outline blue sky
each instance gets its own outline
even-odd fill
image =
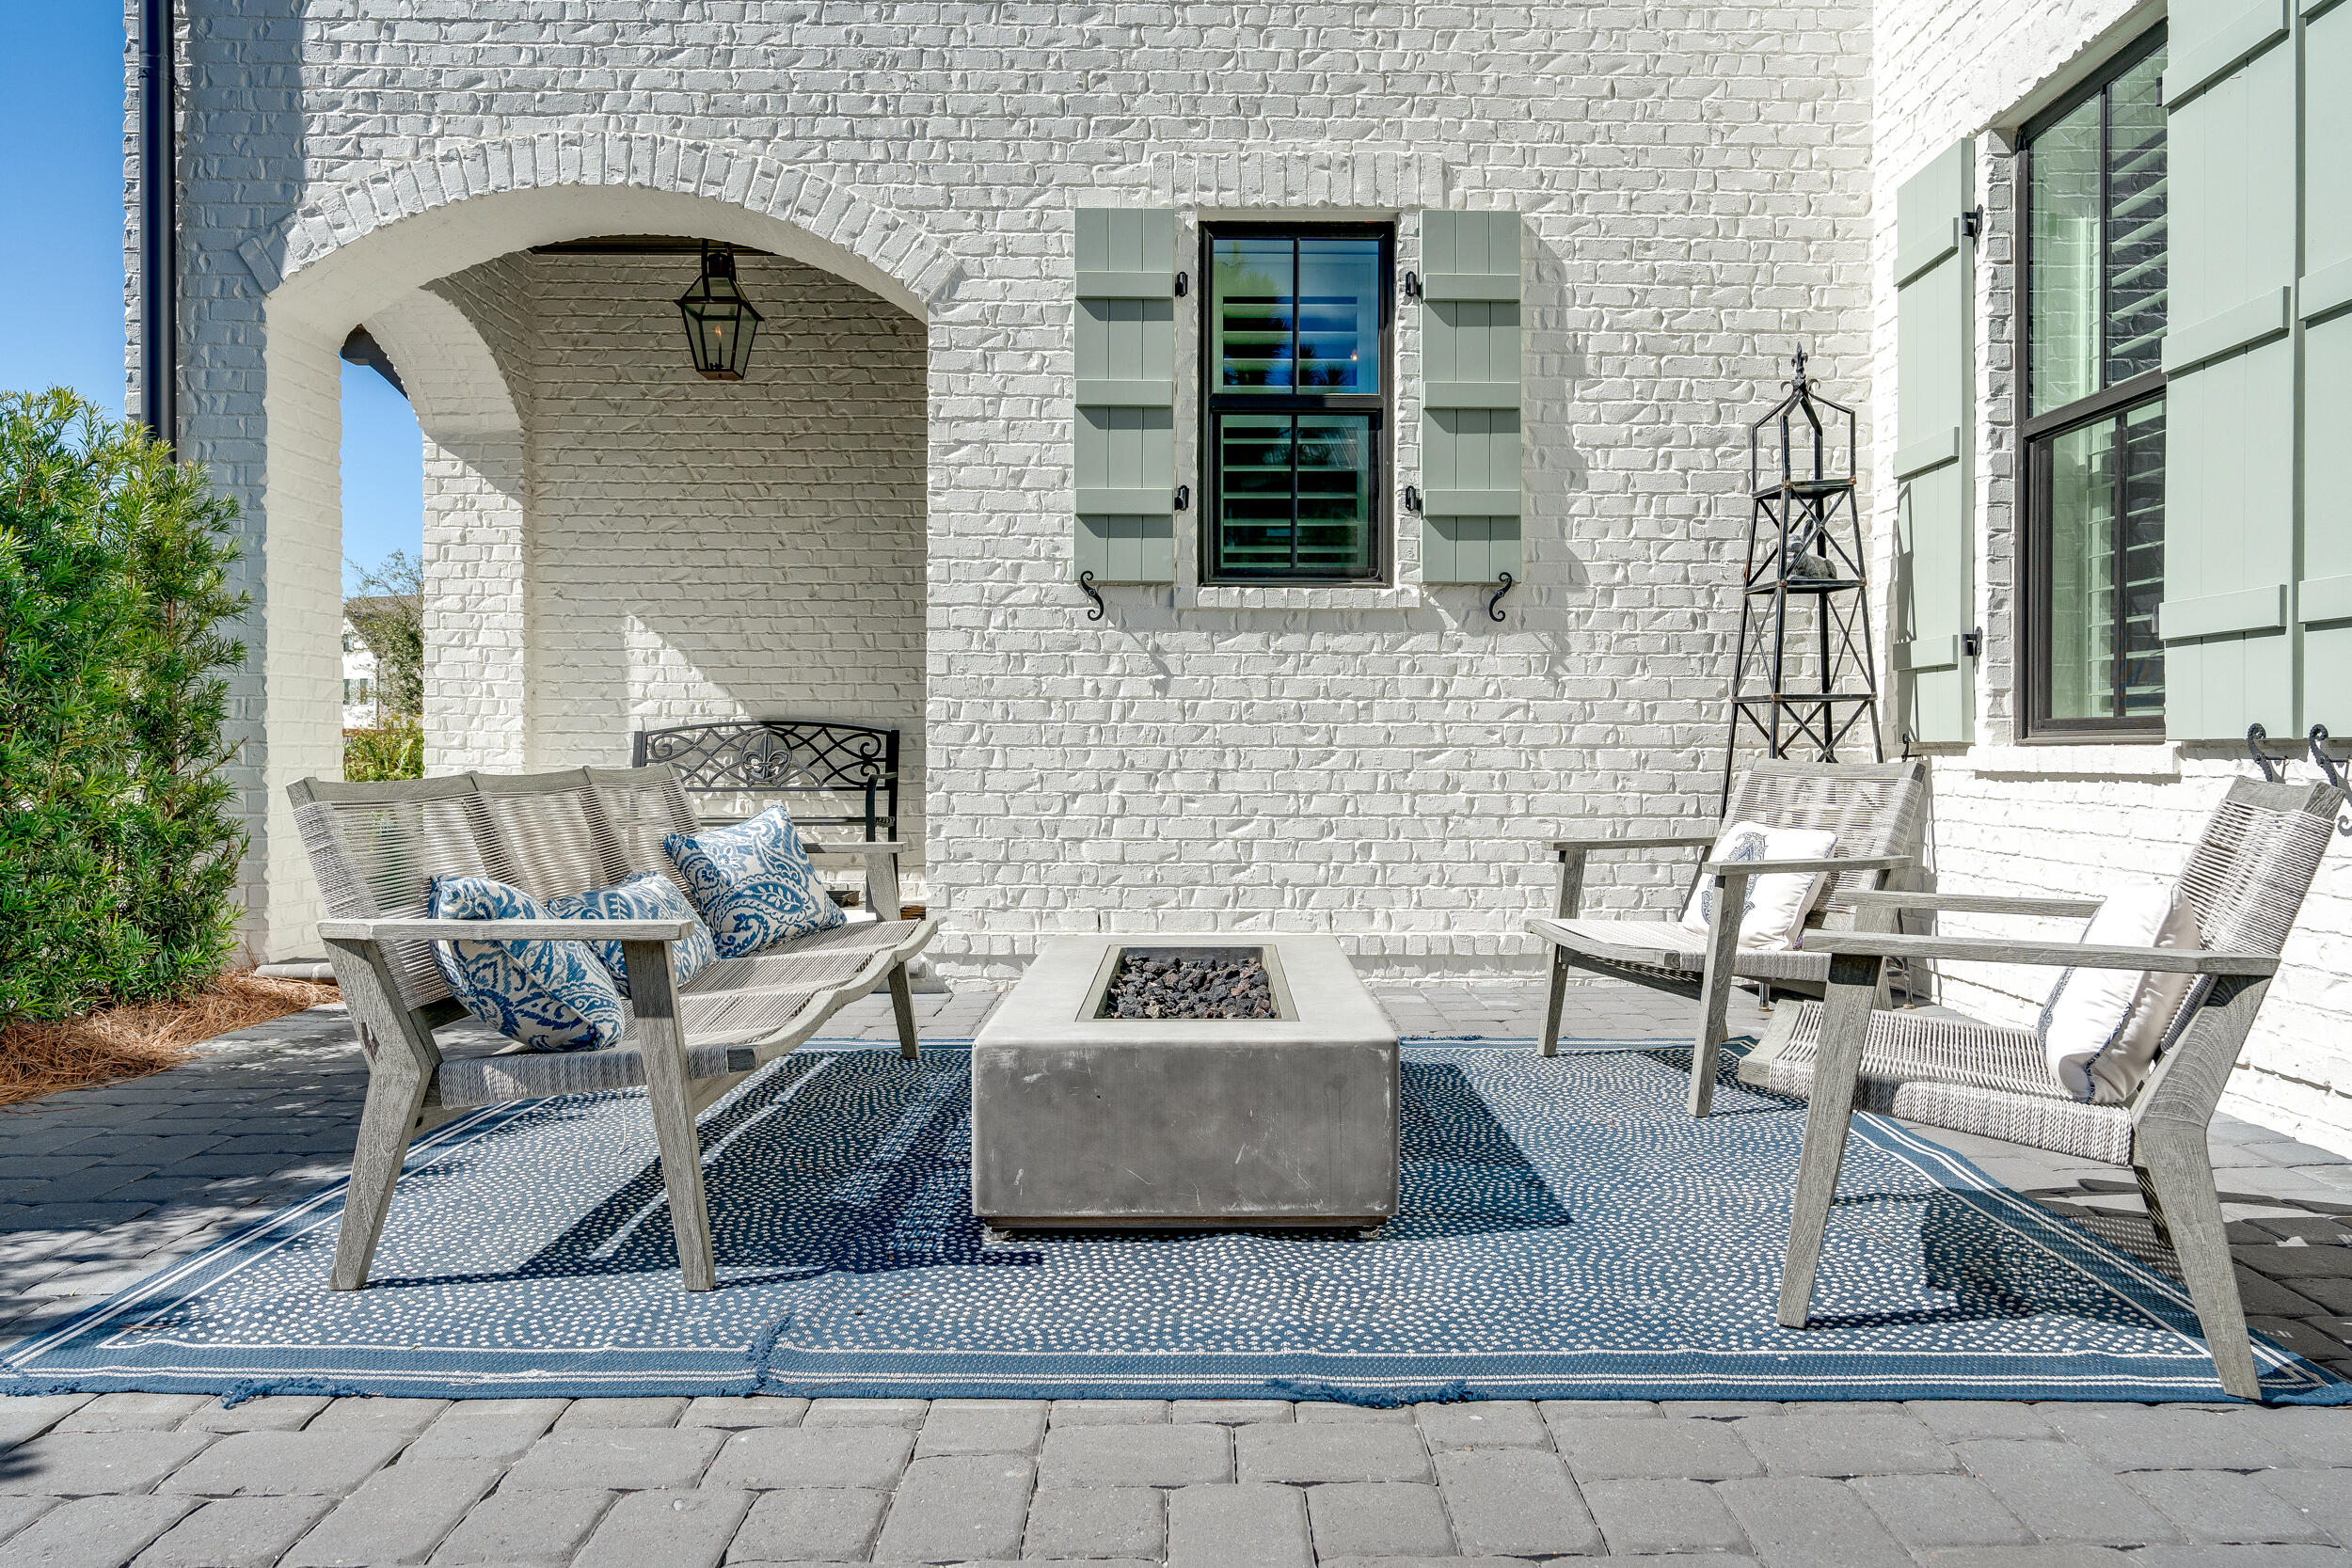
[[[0,389],[25,390],[65,385],[117,416],[123,408],[122,95],[124,40],[120,8],[100,0],[9,5],[8,47],[0,51],[0,209],[13,217],[0,227]],[[406,403],[373,372],[344,368],[343,501],[345,559],[372,566],[392,549],[419,550],[421,511],[421,438]]]

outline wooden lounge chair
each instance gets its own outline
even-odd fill
[[[1578,968],[1703,1001],[1691,1071],[1689,1103],[1692,1116],[1708,1115],[1733,983],[1743,978],[1768,983],[1774,990],[1818,995],[1829,974],[1829,957],[1813,946],[1810,931],[1853,925],[1860,893],[1880,889],[1891,873],[1914,866],[1925,819],[1925,763],[1851,764],[1765,760],[1736,777],[1721,824],[1663,835],[1599,835],[1556,841],[1551,847],[1561,864],[1556,914],[1529,921],[1529,929],[1552,948],[1543,1051],[1554,1054],[1570,972]],[[1587,857],[1598,851],[1711,848],[1724,824],[1740,822],[1836,832],[1832,859],[1821,863],[1761,862],[1702,864],[1696,876],[1715,879],[1717,909],[1744,908],[1746,879],[1761,874],[1818,870],[1836,872],[1810,919],[1804,947],[1787,952],[1740,951],[1736,922],[1723,921],[1705,936],[1688,930],[1677,921],[1584,917],[1581,911]]]
[[[904,1055],[915,1055],[916,1037],[905,965],[932,939],[935,920],[861,920],[749,956],[710,963],[679,988],[669,944],[688,932],[685,920],[478,921],[425,918],[428,884],[438,874],[488,875],[542,899],[613,884],[642,871],[668,872],[662,834],[697,830],[694,808],[669,767],[515,776],[469,775],[364,784],[304,780],[290,786],[297,823],[330,916],[318,927],[369,1063],[370,1078],[330,1285],[339,1291],[363,1288],[403,1160],[415,1135],[486,1104],[643,1085],[646,1089],[686,1290],[711,1290],[716,1278],[694,1117],[755,1069],[810,1037],[829,1016],[887,978]],[[458,936],[481,940],[619,940],[631,983],[630,1023],[619,1045],[589,1053],[440,1049],[435,1029],[465,1016],[434,960],[433,941]],[[832,850],[810,847],[818,864],[865,863],[868,906],[880,914],[898,911],[896,842],[867,842]]]
[[[2225,1390],[2245,1400],[2261,1397],[2207,1145],[2209,1123],[2275,971],[2287,933],[2316,874],[2341,798],[2331,786],[2234,782],[2194,848],[2175,888],[2197,911],[2203,949],[2087,946],[2052,942],[1896,935],[1885,930],[1825,933],[1812,943],[1831,957],[1825,999],[1788,1009],[1740,1069],[1743,1082],[1810,1097],[1779,1311],[1784,1326],[1805,1326],[1824,1233],[1853,1107],[2134,1168],[2156,1237],[2175,1253]],[[2092,1104],[2075,1101],[2055,1083],[2034,1030],[1984,1023],[1944,1011],[1877,1011],[1881,969],[1887,958],[2193,973],[2196,982],[2151,1073],[2126,1103]],[[2097,901],[1888,892],[1860,897],[1866,907],[2087,917]]]

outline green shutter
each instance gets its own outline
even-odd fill
[[[1428,211],[1422,216],[1422,576],[1425,582],[1495,582],[1502,572],[1520,576],[1521,220],[1518,214]]]
[[[1173,580],[1173,465],[1175,216],[1172,211],[1081,209],[1075,214],[1073,455],[1074,515],[1072,575],[1089,573],[1099,582],[1168,582]]]
[[[1972,142],[1963,139],[1901,184],[1897,194],[1897,425],[1895,453],[1897,550],[1892,661],[1903,727],[1916,743],[1966,742],[1973,736],[1974,661],[1964,640],[1976,625],[1973,579],[1973,245],[1963,223],[1973,203]]]
[[[2352,736],[2352,450],[2345,437],[2352,429],[2352,5],[2305,4],[2304,14],[2305,124],[2304,261],[2296,293],[2297,314],[2305,336],[2304,475],[2302,578],[2295,595],[2303,641],[2305,705],[2299,728],[2322,722],[2334,734]]]
[[[2237,736],[2258,721],[2276,736],[2294,733],[2290,588],[2294,574],[2295,363],[2289,299],[2296,277],[2296,85],[2288,0],[2178,0],[2169,12],[2164,93],[2168,113],[2169,287],[2163,366],[2167,377],[2164,594],[2157,628],[2165,642],[2166,734],[2189,740]]]

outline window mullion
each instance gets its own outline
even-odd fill
[[[2127,491],[2128,455],[2123,445],[2128,428],[2123,414],[2114,416],[2114,433],[2108,448],[2113,455],[2110,481],[2110,506],[2113,522],[2110,547],[2110,707],[2113,718],[2126,717],[2126,578],[2128,529],[2125,509]]]
[[[1287,450],[1289,457],[1290,525],[1289,534],[1290,570],[1294,576],[1300,571],[1300,515],[1298,486],[1298,399],[1300,395],[1300,324],[1304,313],[1301,293],[1300,243],[1295,235],[1292,239],[1292,273],[1290,292],[1291,325],[1289,385],[1290,400]]]
[[[2097,234],[2094,250],[2094,308],[2097,312],[2098,358],[2095,386],[2103,390],[2108,384],[2112,361],[2112,325],[2108,285],[2111,273],[2112,173],[2112,87],[2103,86],[2098,94],[2100,125],[2099,135]]]

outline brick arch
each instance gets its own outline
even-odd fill
[[[463,513],[449,521],[453,547],[512,561],[529,524],[519,439],[468,334],[422,293],[438,279],[530,246],[603,233],[675,233],[758,248],[827,271],[938,329],[961,276],[957,262],[921,223],[821,176],[737,147],[654,135],[571,132],[465,144],[350,184],[317,191],[281,225],[238,247],[263,297],[262,404],[259,496],[248,500],[248,528],[258,538],[254,626],[259,744],[246,752],[259,775],[247,806],[262,888],[246,922],[251,943],[265,959],[314,952],[318,898],[286,800],[285,784],[306,775],[339,776],[341,748],[335,637],[340,625],[339,363],[336,351],[353,325],[379,324],[393,353],[415,361],[428,448],[464,468]],[[500,656],[428,671],[428,689],[459,689],[489,717],[485,727],[513,735],[530,698],[518,661],[528,651],[527,602],[514,594],[452,607],[485,628],[485,646]],[[436,765],[520,766],[515,750],[471,752],[433,739]]]
[[[600,232],[628,232],[631,223],[771,249],[855,281],[923,320],[952,293],[961,277],[960,264],[918,221],[818,175],[738,147],[653,135],[565,132],[472,143],[393,167],[363,181],[318,192],[277,229],[241,245],[240,253],[263,290],[289,306],[313,305],[319,316],[358,321],[405,290],[517,248]]]

